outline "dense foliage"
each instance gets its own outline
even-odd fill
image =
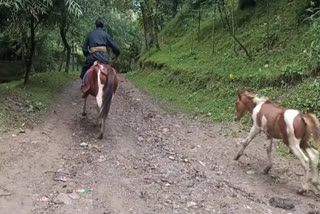
[[[79,67],[84,61],[81,51],[86,35],[95,27],[95,20],[99,17],[103,17],[106,23],[106,29],[120,45],[121,53],[120,58],[115,62],[116,66],[120,71],[125,72],[131,69],[133,64],[133,60],[139,53],[141,45],[141,33],[137,19],[137,9],[133,3],[125,0],[119,1],[104,1],[100,0],[91,2],[83,0],[41,0],[37,1],[29,0],[0,0],[0,61],[1,65],[0,70],[0,81],[10,81],[11,79],[20,78],[24,73],[25,83],[28,81],[30,72],[34,71],[38,72],[63,70],[66,71],[80,69]]]
[[[306,112],[312,112],[320,116],[320,90],[319,85],[320,63],[320,30],[319,1],[302,0],[272,0],[268,1],[260,0],[240,6],[243,1],[229,0],[205,0],[201,1],[191,1],[183,6],[175,17],[168,22],[159,34],[159,50],[155,47],[144,54],[140,61],[141,72],[131,73],[131,77],[137,85],[154,94],[173,102],[179,109],[202,114],[209,114],[212,119],[231,121],[234,112],[234,104],[238,91],[250,90],[266,96],[280,104]]]

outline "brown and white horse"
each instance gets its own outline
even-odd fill
[[[81,88],[83,93],[84,103],[82,116],[86,116],[86,107],[87,97],[90,95],[96,97],[97,104],[99,113],[98,118],[98,122],[100,126],[100,132],[98,136],[99,139],[102,139],[105,128],[105,121],[108,115],[110,109],[112,98],[118,86],[118,80],[116,70],[110,65],[100,63],[96,61],[92,67],[87,71],[83,79],[84,83]]]
[[[261,98],[256,96],[249,92],[238,94],[238,99],[236,103],[236,109],[235,120],[240,120],[244,113],[248,112],[252,115],[253,125],[248,136],[245,141],[242,148],[234,159],[237,160],[241,157],[245,149],[255,137],[259,133],[262,131],[267,135],[268,139],[270,139],[270,143],[267,147],[268,164],[264,171],[266,175],[272,167],[272,159],[271,155],[272,149],[273,139],[282,139],[285,144],[289,147],[295,156],[299,159],[303,166],[305,171],[305,179],[300,190],[297,192],[301,194],[309,190],[309,181],[320,191],[320,186],[318,178],[318,169],[319,153],[318,151],[320,142],[319,141],[319,122],[316,116],[312,114],[304,114],[296,110],[284,108],[275,104],[266,98]],[[308,141],[311,135],[314,138],[314,142],[311,146]],[[311,178],[309,171],[311,165]]]

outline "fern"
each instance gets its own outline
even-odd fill
[[[75,1],[73,0],[66,0],[66,6],[68,10],[68,12],[76,16],[77,17],[83,16],[81,15],[83,14],[82,11],[81,6]]]

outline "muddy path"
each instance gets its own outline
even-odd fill
[[[184,115],[167,113],[157,106],[152,99],[137,90],[129,81],[122,77],[120,87],[113,101],[104,140],[94,139],[98,132],[94,126],[96,114],[95,101],[92,97],[88,103],[88,116],[81,117],[82,102],[78,82],[70,84],[65,90],[55,107],[43,119],[40,124],[25,133],[0,134],[0,214],[45,213],[70,214],[74,213],[89,214],[121,214],[218,213],[233,213],[237,214],[252,213],[320,213],[320,198],[311,193],[305,196],[296,195],[303,170],[298,161],[285,159],[274,153],[274,167],[271,171],[271,175],[264,175],[262,172],[267,162],[264,137],[260,137],[251,144],[239,162],[232,161],[233,157],[240,148],[240,143],[248,133],[240,132],[238,125],[209,124],[188,118]],[[278,197],[284,198],[294,205],[293,209],[287,210],[271,206],[269,200]],[[89,147],[83,148],[79,144],[83,142],[88,143]]]

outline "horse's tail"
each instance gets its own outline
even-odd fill
[[[109,66],[107,66],[107,70],[108,78],[107,84],[104,86],[103,91],[103,96],[102,107],[100,112],[100,116],[105,119],[108,115],[110,108],[112,99],[114,92],[114,87],[115,75],[113,69]]]
[[[320,127],[318,118],[313,114],[305,114],[303,117],[304,121],[305,121],[307,126],[307,130],[312,136],[314,141],[314,145],[313,146],[318,150],[320,146]]]

